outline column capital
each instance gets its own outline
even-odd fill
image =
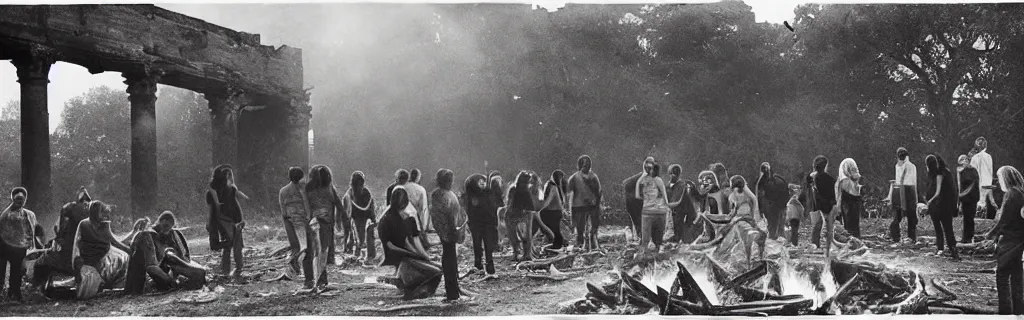
[[[60,57],[60,52],[38,44],[31,44],[29,49],[26,54],[17,56],[10,61],[17,69],[18,83],[26,83],[34,81],[42,81],[45,83],[49,83],[48,75],[51,67]]]
[[[125,79],[124,83],[128,85],[127,91],[132,99],[132,97],[148,97],[150,96],[155,97],[157,89],[157,85],[164,74],[163,70],[146,68],[146,70],[142,72],[124,73],[123,76]]]
[[[251,102],[249,97],[244,90],[229,86],[224,89],[208,92],[204,92],[203,95],[207,100],[211,114],[216,115],[223,115],[236,113]]]

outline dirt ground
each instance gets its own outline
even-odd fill
[[[283,231],[271,226],[260,226],[247,230],[246,247],[247,265],[243,274],[248,282],[239,285],[217,276],[210,284],[211,292],[181,291],[133,296],[123,296],[118,293],[108,293],[89,301],[49,301],[33,288],[26,292],[26,302],[21,304],[5,301],[0,304],[0,316],[275,316],[298,315],[397,316],[413,315],[426,316],[485,316],[558,314],[560,303],[584,297],[587,291],[585,282],[599,283],[608,272],[625,263],[620,254],[625,248],[624,227],[607,227],[602,233],[615,235],[601,244],[608,253],[596,261],[597,268],[579,277],[561,281],[526,278],[526,272],[516,271],[507,251],[495,257],[499,278],[478,282],[469,277],[461,282],[462,287],[477,295],[456,304],[440,303],[444,291],[442,283],[434,297],[418,301],[403,301],[397,289],[388,285],[364,283],[368,277],[387,275],[395,270],[391,267],[374,268],[351,263],[330,267],[329,274],[332,290],[318,296],[305,293],[294,294],[301,286],[301,281],[265,281],[280,275],[284,268],[283,259],[266,258],[274,251],[286,245]],[[862,221],[863,236],[870,248],[869,253],[852,259],[886,263],[892,267],[916,270],[923,274],[928,284],[934,277],[957,294],[959,303],[995,310],[996,299],[993,255],[964,255],[962,261],[954,262],[948,258],[935,256],[934,235],[931,222],[925,217],[919,224],[919,244],[890,247],[891,243],[876,240],[888,233],[888,220],[869,219]],[[219,254],[212,254],[201,233],[191,229],[188,236],[195,260],[218,271]],[[472,269],[472,249],[468,245],[460,248],[460,274]],[[369,308],[383,308],[423,303],[427,307],[417,309],[385,312],[361,310]],[[991,228],[993,221],[978,219],[977,231],[981,234]],[[217,297],[213,302],[194,302],[204,297]],[[958,217],[954,225],[959,238],[961,221]]]

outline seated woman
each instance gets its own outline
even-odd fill
[[[409,205],[408,195],[403,187],[397,187],[392,192],[391,203],[378,223],[378,231],[383,245],[384,257],[380,266],[396,266],[396,271],[394,285],[403,291],[405,300],[422,299],[433,295],[440,283],[442,275],[441,267],[429,260],[429,256],[421,242],[419,225],[415,216],[415,211],[406,210]]]
[[[125,289],[128,294],[143,294],[147,275],[151,277],[155,287],[159,290],[167,290],[179,287],[187,289],[197,289],[206,283],[206,272],[204,268],[191,260],[190,252],[183,234],[179,231],[173,229],[176,223],[174,214],[169,211],[165,211],[159,217],[155,226],[149,230],[138,233],[133,239]],[[183,276],[185,281],[178,281],[178,276]]]
[[[728,201],[731,205],[730,218],[734,219],[739,218],[750,218],[755,221],[759,228],[766,229],[767,226],[762,215],[759,213],[758,199],[748,187],[746,181],[742,176],[735,175],[730,178],[730,182],[732,191],[728,197]]]
[[[129,248],[115,238],[110,228],[110,220],[111,208],[107,205],[100,201],[95,201],[90,206],[89,218],[80,221],[73,247],[73,257],[75,273],[78,279],[77,298],[81,300],[92,298],[102,289],[110,289],[123,286],[126,276],[129,256],[127,252]]]

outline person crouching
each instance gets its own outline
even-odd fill
[[[173,229],[176,223],[174,214],[169,211],[165,211],[158,217],[157,224],[149,230],[142,231],[134,237],[131,247],[131,253],[124,292],[135,295],[143,294],[147,275],[153,279],[154,287],[160,290],[168,290],[180,287],[186,289],[198,289],[206,283],[206,272],[204,268],[191,260],[190,252],[185,239],[181,232]],[[184,277],[185,281],[179,281],[178,276]]]

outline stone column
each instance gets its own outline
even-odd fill
[[[124,74],[125,82],[128,86],[129,99],[131,104],[131,191],[132,213],[133,217],[141,217],[153,214],[157,203],[158,189],[156,134],[156,112],[155,107],[157,86],[161,73],[157,71]]]
[[[211,115],[212,135],[212,167],[224,164],[230,164],[237,172],[239,168],[238,156],[239,150],[238,121],[241,110],[246,104],[243,93],[239,90],[229,89],[221,92],[203,94],[208,101]]]
[[[16,67],[21,96],[21,137],[22,159],[21,184],[28,190],[29,195],[26,207],[37,213],[37,218],[44,227],[48,236],[53,234],[50,226],[57,222],[57,214],[52,200],[50,138],[50,132],[48,122],[48,75],[52,64],[56,62],[55,52],[37,48],[33,48],[28,54],[14,58],[11,63]]]
[[[290,108],[286,109],[287,120],[285,130],[286,134],[285,146],[282,147],[286,152],[288,164],[302,167],[307,170],[310,166],[309,141],[309,136],[311,113],[312,108],[309,102],[309,97],[307,93],[304,99],[291,99]]]

